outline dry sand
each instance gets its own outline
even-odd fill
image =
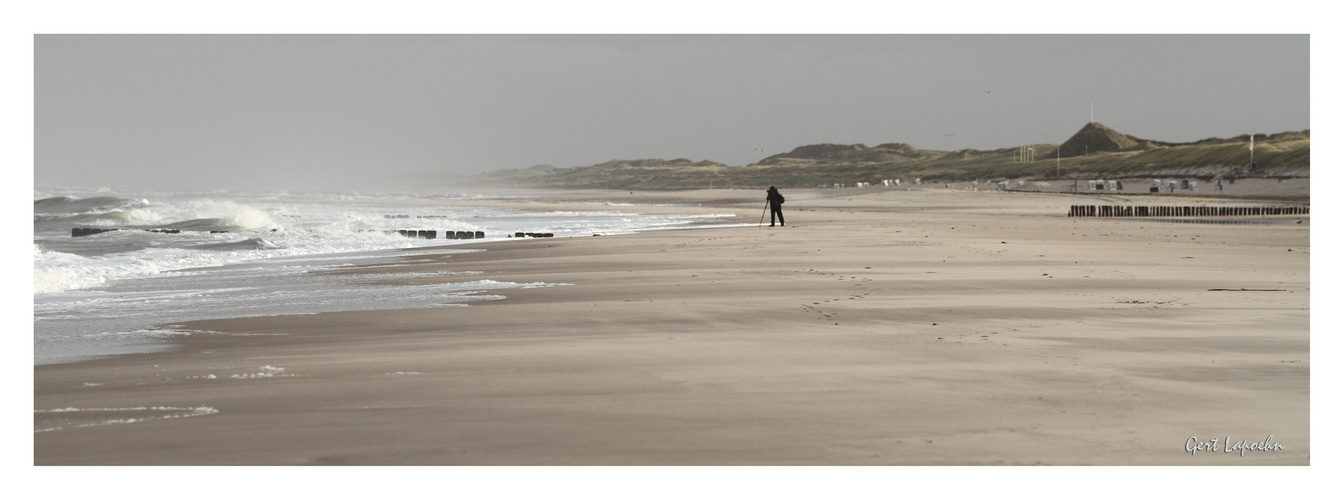
[[[1066,218],[1068,205],[1098,202],[1080,195],[873,189],[786,191],[788,227],[758,228],[763,192],[718,190],[674,193],[560,192],[526,206],[612,209],[582,202],[681,203],[674,207],[628,207],[631,211],[734,212],[753,227],[695,229],[619,236],[519,240],[467,245],[488,251],[419,258],[396,270],[483,271],[467,279],[559,283],[567,286],[502,291],[507,299],[461,307],[201,321],[176,351],[34,368],[35,464],[229,464],[936,465],[1023,464],[1302,465],[1310,463],[1309,390],[1309,218],[1278,225],[1178,224],[1159,220]],[[1225,439],[1259,445],[1272,435],[1269,451],[1226,452]],[[1186,451],[1194,441],[1218,439],[1219,450]]]

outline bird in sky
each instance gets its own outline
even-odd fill
[[[981,93],[984,94],[988,94],[992,93],[994,89],[991,89],[989,90]]]

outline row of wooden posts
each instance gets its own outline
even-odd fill
[[[1279,215],[1309,215],[1309,207],[1301,206],[1260,206],[1256,207],[1216,206],[1139,206],[1117,205],[1075,205],[1070,208],[1068,217],[1191,217],[1214,216],[1256,216]]]
[[[484,238],[486,234],[482,231],[444,231],[444,239],[475,239]],[[426,239],[438,239],[438,230],[397,230],[396,233],[406,237]]]
[[[108,232],[117,231],[120,229],[114,228],[73,228],[71,232],[71,237],[79,237],[86,236]],[[147,229],[143,231],[156,233],[179,234],[181,231],[177,229]],[[212,231],[212,233],[217,232],[222,232],[220,231]]]

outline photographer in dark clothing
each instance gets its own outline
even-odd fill
[[[784,218],[782,212],[782,205],[785,200],[775,187],[771,186],[767,191],[767,200],[769,204],[772,224],[769,226],[774,228],[776,215],[778,216],[780,226],[784,226]]]

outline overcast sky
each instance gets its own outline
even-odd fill
[[[224,188],[265,187],[298,188],[332,180],[358,180],[379,172],[449,171],[463,173],[546,164],[564,167],[589,165],[613,159],[684,158],[742,165],[806,144],[905,142],[924,149],[995,149],[1030,143],[1061,143],[1092,119],[1124,133],[1165,142],[1310,129],[1308,35],[358,35],[40,35],[35,38],[35,184],[65,186]]]

